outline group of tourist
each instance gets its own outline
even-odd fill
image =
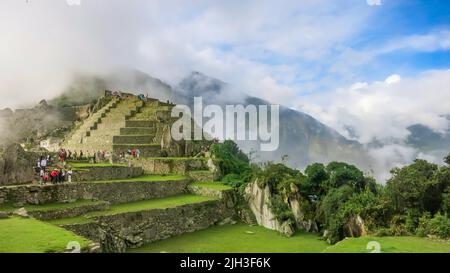
[[[126,153],[124,152],[123,152],[119,154],[120,158],[125,159],[129,157],[138,158],[140,158],[141,154],[141,150],[137,149],[128,149]]]
[[[44,156],[40,156],[37,162],[36,172],[39,173],[40,183],[46,183],[50,182],[54,184],[62,183],[66,181],[71,182],[72,180],[72,176],[73,172],[71,168],[65,166],[65,161],[62,161],[59,165],[55,163],[51,155]],[[58,155],[60,160],[65,160],[66,156],[68,156],[60,152]]]

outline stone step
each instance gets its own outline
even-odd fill
[[[180,175],[145,175],[145,176],[123,179],[90,181],[66,183],[54,185],[50,184],[42,185],[26,185],[18,186],[0,187],[0,199],[3,204],[10,204],[15,207],[20,207],[27,203],[36,204],[60,203],[69,200],[100,200],[107,201],[112,204],[126,203],[170,196],[180,194],[186,191],[187,185],[191,182],[190,178]]]
[[[149,135],[129,135],[121,136],[123,135],[115,136],[113,138],[113,144],[125,144],[129,143],[140,144],[149,144],[153,143],[155,135],[147,134]]]
[[[125,127],[156,127],[156,123],[158,122],[151,120],[126,120],[125,123]]]
[[[208,170],[207,161],[203,158],[181,157],[142,157],[138,158],[131,158],[130,161],[132,166],[139,167],[143,169],[145,173],[152,174],[165,174],[169,173],[178,174],[185,174],[191,171],[204,171]]]
[[[215,181],[215,177],[214,173],[209,171],[210,170],[202,170],[198,171],[190,171],[188,174],[188,176],[192,178],[195,181],[202,182]]]
[[[152,144],[113,144],[113,153],[118,154],[127,153],[129,150],[138,149],[140,150],[140,156],[145,157],[157,157],[161,155],[161,145],[156,143]]]
[[[154,127],[125,127],[120,129],[120,135],[147,135],[156,134],[156,128]]]

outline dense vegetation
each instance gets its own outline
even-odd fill
[[[450,237],[450,162],[450,155],[445,158],[446,166],[439,166],[420,159],[416,160],[410,165],[399,168],[394,168],[391,172],[392,176],[384,186],[378,183],[371,177],[365,174],[355,166],[341,162],[332,162],[327,165],[316,163],[307,167],[304,172],[290,168],[281,163],[267,163],[260,165],[251,164],[247,156],[231,141],[226,141],[221,144],[214,144],[212,151],[224,175],[223,182],[236,188],[242,188],[251,181],[257,180],[259,187],[269,186],[272,193],[271,208],[279,221],[294,221],[293,216],[289,203],[285,201],[292,197],[299,199],[305,216],[315,222],[321,231],[325,231],[326,238],[331,244],[345,238],[345,226],[352,219],[359,216],[364,222],[364,228],[369,233],[381,236],[416,235],[421,236],[434,236],[442,238]]]

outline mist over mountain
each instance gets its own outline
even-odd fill
[[[354,164],[377,177],[381,182],[387,177],[391,168],[397,166],[399,162],[407,163],[417,157],[423,158],[435,162],[440,161],[450,148],[450,132],[437,132],[424,125],[418,124],[409,127],[410,134],[406,142],[398,143],[387,143],[375,140],[368,144],[363,145],[356,140],[347,138],[310,115],[284,106],[280,106],[280,141],[279,148],[272,152],[260,152],[260,141],[236,141],[245,152],[250,153],[253,161],[258,162],[271,161],[280,162],[287,155],[286,163],[294,167],[302,169],[311,163],[317,162],[344,161]],[[69,85],[56,97],[47,102],[51,107],[63,107],[87,104],[102,94],[104,90],[120,91],[138,94],[147,94],[151,97],[155,97],[164,101],[169,100],[178,104],[185,104],[193,107],[193,97],[203,97],[203,104],[216,104],[225,109],[225,105],[271,105],[270,102],[257,97],[247,95],[241,90],[218,79],[213,78],[199,72],[192,72],[180,81],[172,86],[141,71],[129,69],[119,69],[114,72],[102,75],[76,75]],[[53,114],[47,118],[56,122],[60,120],[65,121],[60,115]],[[348,126],[348,131],[352,133],[352,127]],[[396,157],[394,161],[392,154]]]
[[[367,170],[371,168],[371,160],[366,154],[363,146],[356,141],[349,140],[331,128],[323,124],[309,115],[280,105],[280,144],[278,149],[273,152],[259,152],[259,141],[236,141],[246,153],[252,150],[256,151],[254,161],[281,161],[282,157],[288,155],[287,163],[298,168],[304,168],[309,164],[315,162],[329,162],[334,160],[345,161],[355,164]],[[262,99],[256,97],[246,96],[245,93],[222,81],[207,76],[198,72],[193,72],[181,81],[174,89],[175,94],[179,101],[192,106],[193,102],[193,97],[202,97],[204,104],[218,104],[224,109],[226,104],[233,105],[241,104],[245,106],[250,105],[271,105],[271,103]]]

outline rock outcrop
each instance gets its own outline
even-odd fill
[[[253,182],[248,184],[245,190],[245,198],[251,210],[254,214],[258,224],[265,227],[269,229],[275,230],[286,236],[292,236],[294,233],[294,229],[291,224],[286,222],[280,223],[276,218],[269,206],[270,202],[271,192],[269,185],[262,189],[258,186],[257,180]]]
[[[358,215],[354,216],[351,216],[347,222],[344,226],[344,236],[347,237],[359,237],[367,235],[366,226],[365,228],[364,220]]]
[[[7,146],[0,154],[0,185],[8,185],[23,184],[30,183],[34,178],[34,171],[32,166],[34,166],[34,159],[33,154],[25,152],[23,148],[18,144],[12,144]]]

